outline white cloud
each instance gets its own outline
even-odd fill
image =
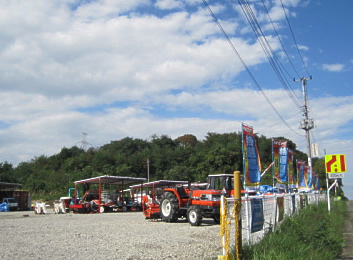
[[[298,45],[298,49],[301,50],[308,51],[309,49],[309,47],[302,45]]]
[[[184,6],[182,2],[183,1],[171,0],[157,0],[155,6],[161,9],[166,9],[168,10],[178,8],[182,8]]]
[[[336,63],[337,64],[324,64],[322,65],[322,69],[327,71],[334,72],[339,72],[343,70],[344,68],[344,64],[340,64]]]

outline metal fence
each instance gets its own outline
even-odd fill
[[[322,201],[326,201],[327,199],[325,194],[305,194],[294,193],[290,194],[280,194],[256,196],[250,196],[242,197],[241,213],[242,227],[242,244],[254,244],[259,242],[269,231],[274,231],[284,218],[295,214],[309,204],[318,204]],[[234,198],[222,198],[221,211],[221,229],[222,238],[221,239],[224,248],[223,255],[229,250],[226,245],[234,245],[235,241],[235,235],[234,220],[236,212],[234,205]],[[222,215],[222,211],[227,214]],[[228,241],[228,243],[224,243],[224,241]]]

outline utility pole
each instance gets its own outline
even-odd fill
[[[147,169],[148,181],[149,183],[149,164],[150,162],[148,157],[147,160]]]
[[[308,80],[312,80],[312,79],[311,75],[309,79],[303,77],[299,80],[293,80],[296,81],[301,81],[302,85],[303,99],[304,104],[303,109],[303,114],[304,118],[300,123],[300,128],[304,130],[306,134],[307,147],[308,165],[311,169],[312,165],[312,161],[311,163],[312,156],[311,151],[310,134],[310,130],[314,128],[314,123],[313,119],[309,118],[308,100],[307,95],[306,87],[307,83]]]

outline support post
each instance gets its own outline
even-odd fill
[[[235,171],[234,174],[234,200],[235,214],[234,218],[235,224],[235,259],[238,260],[242,259],[243,250],[242,249],[242,230],[241,209],[241,202],[242,204],[241,197],[241,180],[240,171]]]
[[[328,195],[328,210],[330,213],[331,209],[331,204],[330,191],[336,184],[337,183],[337,179],[335,179],[334,183],[328,188],[327,193],[328,191],[327,197]]]

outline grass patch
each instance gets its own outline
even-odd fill
[[[304,259],[319,260],[326,259],[324,260],[334,259],[342,250],[344,243],[343,231],[345,220],[348,215],[347,204],[343,201],[334,202],[329,215],[326,202],[318,205],[309,205],[294,216],[286,218],[276,231],[268,235],[258,244],[251,246],[245,246],[243,249],[243,259],[253,259],[272,260],[276,259],[285,260],[299,260]]]

